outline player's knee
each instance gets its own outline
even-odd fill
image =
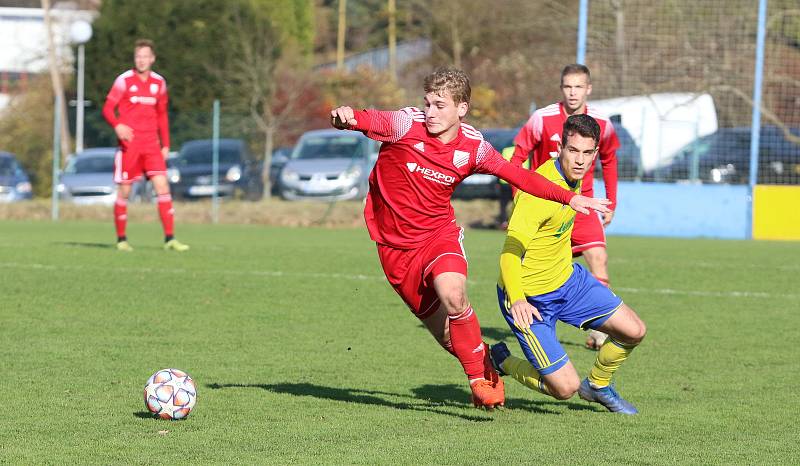
[[[462,313],[469,307],[469,303],[463,290],[456,289],[446,292],[442,298],[442,303],[445,307],[449,315],[454,316]]]
[[[645,323],[641,319],[637,319],[637,325],[633,335],[631,337],[637,345],[645,338],[647,331]]]
[[[567,382],[563,382],[556,384],[552,386],[548,386],[548,389],[553,397],[559,400],[567,400],[573,397],[577,391],[579,387],[579,381],[576,377],[575,381],[571,380]]]

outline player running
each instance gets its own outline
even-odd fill
[[[483,139],[480,132],[461,121],[468,113],[471,90],[468,77],[462,70],[439,69],[424,79],[424,111],[409,107],[398,111],[355,110],[344,105],[331,111],[331,123],[335,128],[359,130],[374,140],[383,141],[377,162],[369,178],[369,188],[364,215],[371,238],[377,243],[378,255],[387,279],[395,290],[441,345],[459,360],[469,380],[474,405],[491,408],[504,403],[503,383],[488,361],[487,346],[483,343],[479,323],[466,295],[467,261],[462,245],[463,229],[457,225],[450,199],[457,184],[472,173],[489,173],[504,179],[526,192],[572,206],[576,210],[586,212],[591,208],[605,213],[608,201],[584,197],[548,182],[539,175],[509,163]]]
[[[134,68],[118,76],[107,96],[103,109],[103,115],[110,126],[114,128],[119,144],[114,166],[114,180],[118,188],[114,211],[118,250],[128,252],[134,251],[126,238],[127,204],[132,184],[141,179],[143,173],[150,179],[156,192],[158,209],[165,236],[164,250],[185,251],[190,248],[174,238],[174,211],[168,182],[166,176],[166,159],[170,146],[167,108],[168,98],[165,79],[150,69],[156,59],[153,42],[143,39],[136,41],[134,49]],[[115,107],[120,115],[115,115]]]
[[[515,150],[511,162],[520,165],[531,158],[533,169],[558,156],[558,147],[561,143],[561,129],[568,116],[576,114],[589,114],[599,123],[601,130],[599,153],[607,199],[611,200],[610,211],[602,214],[602,222],[596,213],[580,214],[576,216],[574,231],[572,235],[572,250],[573,256],[583,255],[591,273],[605,286],[609,286],[609,276],[607,268],[607,255],[604,228],[609,225],[613,218],[617,203],[617,163],[616,152],[619,147],[619,142],[615,130],[608,118],[587,104],[587,99],[592,90],[590,71],[586,66],[579,64],[571,64],[562,69],[560,89],[564,98],[561,102],[536,110],[515,138]],[[590,197],[594,196],[593,185],[594,164],[586,170],[583,180],[582,194]],[[591,331],[587,337],[586,346],[592,349],[599,349],[606,337],[602,332]]]
[[[568,399],[578,392],[581,398],[601,404],[614,413],[637,414],[636,408],[617,393],[610,381],[615,372],[645,336],[646,328],[635,312],[598,280],[590,275],[580,264],[573,264],[569,240],[576,214],[573,210],[551,201],[536,198],[526,193],[518,193],[500,260],[500,277],[498,287],[498,300],[501,312],[517,338],[527,360],[513,357],[503,342],[490,347],[492,361],[501,375],[509,374],[521,383],[535,390],[559,399]],[[590,115],[578,114],[568,117],[563,127],[563,146],[559,146],[559,158],[543,163],[535,172],[576,193],[581,192],[581,185],[596,156],[601,135],[601,126]],[[589,376],[581,382],[574,367],[556,337],[555,327],[558,320],[582,329],[599,329],[610,335],[599,350]]]

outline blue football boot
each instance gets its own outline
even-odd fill
[[[503,371],[501,366],[503,362],[511,355],[510,351],[504,342],[501,342],[494,345],[490,346],[489,354],[492,365],[495,369],[499,375],[504,376],[508,374]]]
[[[633,415],[638,413],[638,410],[630,403],[621,397],[611,385],[601,388],[594,388],[590,385],[588,377],[581,382],[578,391],[580,398],[592,402],[596,402],[602,405],[612,412]]]

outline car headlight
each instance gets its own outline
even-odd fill
[[[235,165],[230,167],[226,173],[225,179],[230,182],[235,182],[241,179],[242,173],[240,165]]]
[[[711,179],[714,183],[720,183],[728,181],[736,175],[736,170],[735,166],[731,164],[726,165],[715,168],[710,171]]]
[[[175,184],[179,182],[180,182],[181,176],[179,170],[176,168],[168,168],[167,171],[167,178],[170,184],[171,183]]]
[[[352,182],[358,180],[362,174],[362,170],[360,166],[354,165],[344,172],[339,176],[340,181],[348,181]]]
[[[288,169],[284,169],[281,173],[281,177],[282,181],[287,182],[294,182],[299,181],[299,174],[296,172]]]

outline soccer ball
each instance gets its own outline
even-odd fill
[[[144,390],[144,399],[147,409],[157,417],[174,420],[186,418],[193,408],[197,398],[197,393],[194,381],[186,372],[172,368],[168,368],[157,371],[147,380]]]

